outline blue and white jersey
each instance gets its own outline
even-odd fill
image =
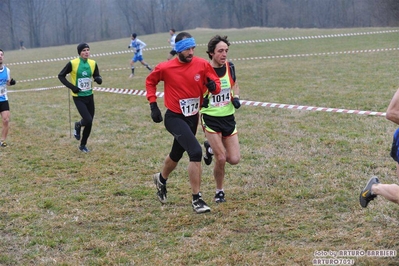
[[[170,44],[172,48],[173,51],[175,48],[175,44],[176,34],[173,34],[171,38],[170,39]]]
[[[2,67],[4,68],[0,69],[0,102],[7,101],[8,101],[7,90],[7,83],[10,79],[10,69],[4,66]]]
[[[142,50],[145,46],[146,48],[146,44],[142,41],[137,38],[133,40],[132,39],[130,46],[130,47],[135,49],[135,54],[138,49],[140,51],[136,54],[138,55],[142,55]]]

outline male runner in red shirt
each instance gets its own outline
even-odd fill
[[[161,172],[153,175],[154,182],[157,188],[157,196],[161,203],[166,203],[167,197],[166,182],[170,174],[176,167],[184,152],[187,151],[189,158],[188,174],[193,195],[192,206],[195,212],[200,213],[209,212],[210,209],[202,198],[200,190],[202,167],[201,169],[202,149],[198,141],[195,136],[197,130],[199,118],[199,110],[202,104],[203,96],[207,90],[211,93],[220,93],[220,81],[212,66],[205,59],[194,56],[195,41],[189,33],[182,32],[176,36],[176,44],[175,49],[178,56],[171,60],[158,64],[146,79],[146,84],[147,98],[150,103],[151,111],[151,116],[154,122],[159,123],[163,120],[162,115],[157,105],[156,87],[160,81],[164,81],[164,104],[167,109],[165,115],[165,127],[174,137],[172,148],[169,154],[166,156],[163,167]]]

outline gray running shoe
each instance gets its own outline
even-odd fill
[[[371,190],[373,184],[378,184],[380,183],[377,177],[374,176],[370,178],[368,182],[364,188],[361,192],[359,197],[360,205],[364,208],[366,208],[369,202],[378,196],[376,195],[371,194],[372,191]]]
[[[82,145],[80,147],[79,145],[79,150],[85,153],[89,153],[90,151],[86,146]]]
[[[153,175],[153,179],[157,189],[157,196],[160,202],[164,204],[165,203],[167,202],[167,193],[166,184],[163,184],[160,180],[160,173],[157,173]]]

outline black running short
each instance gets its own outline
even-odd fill
[[[211,116],[204,114],[202,114],[202,123],[203,129],[211,133],[221,133],[223,137],[227,137],[237,133],[235,120],[234,115],[231,115],[223,117],[217,117]]]
[[[4,111],[8,111],[10,110],[8,101],[3,101],[1,102],[0,103],[0,113]]]

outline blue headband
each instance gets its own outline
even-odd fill
[[[176,41],[175,47],[175,51],[179,53],[183,52],[183,51],[196,46],[195,39],[193,38],[186,38],[181,40],[177,42]]]

